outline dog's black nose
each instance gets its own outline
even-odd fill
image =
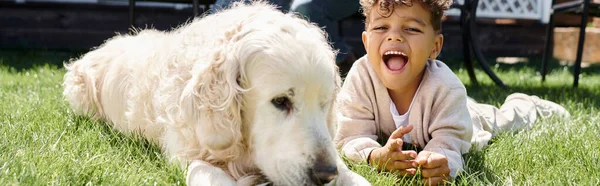
[[[312,180],[319,185],[326,184],[330,182],[335,179],[338,174],[337,166],[334,163],[333,165],[321,163],[317,163],[309,170],[309,174]]]

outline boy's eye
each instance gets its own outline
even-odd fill
[[[408,28],[405,30],[412,32],[417,32],[421,33],[422,31],[416,28]]]
[[[378,26],[373,28],[375,30],[383,30],[388,28],[384,26]]]

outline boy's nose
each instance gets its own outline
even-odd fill
[[[398,35],[390,35],[389,37],[388,35],[387,41],[395,41],[404,42],[404,38],[402,36]]]

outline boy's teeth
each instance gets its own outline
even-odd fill
[[[388,51],[383,54],[385,55],[393,55],[391,54],[396,55],[401,55],[405,56],[407,55],[402,52],[398,51]]]

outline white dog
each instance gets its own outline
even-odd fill
[[[327,42],[325,35],[318,27],[292,14],[283,14],[265,3],[257,2],[249,5],[237,4],[229,9],[191,22],[167,33],[154,30],[142,30],[138,34],[117,36],[67,66],[68,71],[65,76],[64,95],[76,113],[107,121],[120,131],[128,133],[140,133],[147,138],[158,142],[168,157],[184,164],[190,163],[187,180],[188,185],[245,185],[267,183],[278,185],[322,185],[328,183],[342,185],[369,185],[364,178],[350,171],[339,157],[332,143],[335,127],[335,97],[340,80],[334,60],[335,53]]]

